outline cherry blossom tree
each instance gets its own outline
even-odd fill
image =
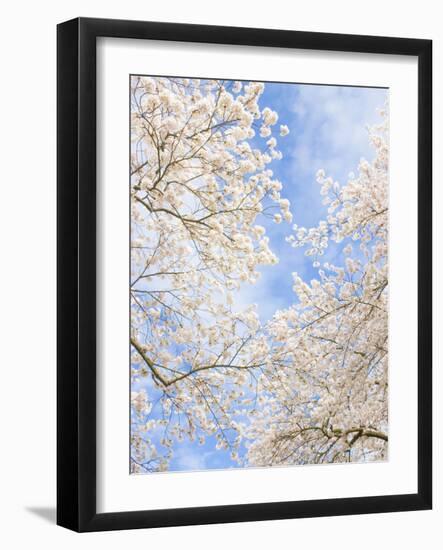
[[[134,473],[167,469],[174,440],[197,439],[203,444],[205,435],[215,435],[218,448],[229,448],[234,458],[240,439],[240,427],[233,412],[245,394],[245,387],[256,378],[255,371],[263,368],[268,346],[254,306],[239,312],[234,310],[232,293],[242,284],[254,284],[260,275],[258,266],[275,264],[278,260],[271,250],[263,227],[255,222],[259,216],[273,217],[276,223],[292,220],[289,202],[280,195],[282,186],[267,165],[273,160],[282,158],[272,132],[279,116],[269,108],[259,108],[259,100],[265,85],[257,82],[205,81],[176,78],[154,78],[134,76],[131,83],[131,226],[131,346],[132,388],[141,380],[150,379],[150,387],[132,391],[131,404],[131,468]],[[263,150],[251,147],[250,141],[257,131],[266,140]],[[279,133],[283,137],[290,132],[283,124]]]
[[[232,459],[243,465],[270,465],[379,460],[386,458],[388,437],[388,273],[387,250],[388,224],[388,162],[387,121],[369,132],[376,153],[372,163],[361,160],[357,175],[341,186],[321,170],[316,174],[327,215],[315,228],[295,227],[287,242],[311,258],[319,277],[307,283],[293,273],[294,305],[278,312],[262,327],[254,305],[241,309],[234,304],[237,290],[258,281],[261,267],[278,263],[260,219],[271,218],[276,224],[293,221],[289,201],[282,196],[282,184],[274,176],[269,164],[282,158],[275,133],[284,138],[290,129],[282,124],[276,133],[277,113],[261,104],[263,83],[132,76],[131,83],[131,472],[167,470],[177,442],[215,440],[217,449],[230,449]],[[334,262],[321,262],[331,243],[341,254]]]
[[[295,233],[287,239],[295,247],[308,247],[305,254],[314,258],[314,266],[319,267],[321,258],[331,241],[345,244],[342,253],[345,258],[341,265],[336,266],[326,262],[319,272],[319,277],[307,283],[293,272],[294,290],[297,300],[293,306],[275,314],[268,327],[269,336],[273,343],[266,375],[262,377],[260,390],[265,397],[248,431],[249,444],[248,463],[256,465],[297,464],[376,460],[383,460],[387,454],[388,430],[388,164],[387,118],[383,124],[371,131],[370,138],[376,152],[374,162],[360,161],[358,177],[352,177],[343,187],[319,170],[317,177],[328,213],[327,219],[310,229],[294,226]]]

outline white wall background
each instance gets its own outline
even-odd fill
[[[55,123],[55,63],[56,57],[55,24],[77,16],[101,17],[292,29],[301,30],[430,38],[434,40],[434,143],[435,281],[442,277],[442,254],[437,251],[443,226],[439,212],[443,204],[442,188],[443,164],[440,154],[443,148],[442,102],[443,92],[443,34],[438,2],[431,0],[391,2],[384,0],[318,0],[298,3],[280,0],[270,2],[227,0],[218,3],[211,1],[126,2],[112,0],[49,2],[24,0],[5,4],[2,11],[1,51],[2,81],[0,87],[1,170],[0,185],[0,247],[2,260],[0,293],[1,353],[0,415],[1,435],[0,470],[0,542],[8,549],[32,547],[93,549],[99,544],[111,549],[130,545],[165,549],[174,547],[217,550],[226,546],[264,548],[274,547],[342,549],[351,546],[355,548],[438,548],[441,543],[443,516],[443,489],[438,464],[443,460],[441,422],[443,410],[438,398],[442,391],[443,378],[438,369],[441,358],[442,302],[442,294],[435,284],[434,352],[435,388],[435,500],[434,511],[197,527],[77,535],[55,526]]]

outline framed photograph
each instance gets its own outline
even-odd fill
[[[77,532],[430,509],[432,505],[431,257],[432,139],[432,43],[428,40],[81,18],[58,25],[58,524]]]

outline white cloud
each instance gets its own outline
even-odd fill
[[[206,453],[198,446],[183,443],[175,447],[175,457],[176,469],[189,471],[203,470],[207,469],[206,457],[208,453]]]
[[[369,144],[366,127],[381,122],[376,108],[382,108],[387,94],[386,90],[371,88],[359,88],[332,86],[314,86],[302,85],[297,87],[293,104],[291,109],[295,118],[293,125],[297,130],[296,144],[293,153],[295,168],[313,176],[318,168],[333,169],[338,173],[330,175],[337,178],[355,169],[355,161],[362,156],[371,157],[373,153]]]

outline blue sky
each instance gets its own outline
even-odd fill
[[[294,218],[291,224],[284,222],[278,225],[263,217],[256,221],[266,228],[271,248],[279,258],[278,266],[262,267],[260,280],[254,285],[245,286],[236,294],[235,303],[240,308],[256,302],[261,320],[264,324],[276,310],[290,306],[296,300],[292,288],[292,272],[298,272],[302,278],[308,281],[317,276],[317,270],[312,267],[312,259],[305,256],[303,249],[294,249],[284,239],[291,234],[292,225],[311,227],[326,217],[326,207],[321,204],[320,187],[316,182],[316,171],[322,167],[328,176],[344,184],[350,172],[356,172],[360,158],[365,157],[369,162],[373,157],[373,151],[369,143],[367,127],[380,122],[377,109],[383,107],[388,95],[388,89],[312,85],[267,83],[260,101],[261,108],[267,106],[279,113],[279,120],[275,128],[278,148],[283,154],[283,160],[272,162],[270,166],[275,177],[283,183],[282,197],[289,199]],[[236,466],[226,451],[216,451],[214,438],[207,438],[204,445],[188,442],[176,443],[169,470],[175,471],[231,468]],[[335,246],[329,246],[323,261],[333,261],[339,251]],[[287,124],[291,133],[282,139],[278,135],[279,124]],[[260,138],[257,133],[253,143],[263,148],[268,138]]]

